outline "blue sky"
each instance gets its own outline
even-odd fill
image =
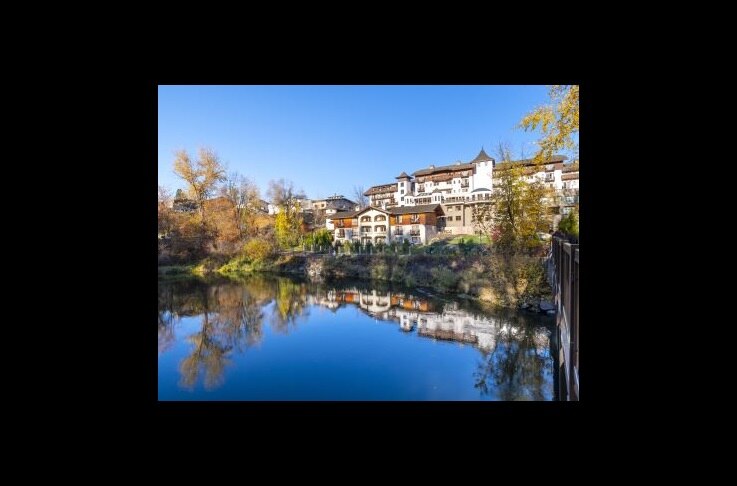
[[[354,185],[370,186],[390,182],[403,170],[410,174],[431,164],[443,165],[474,159],[482,145],[492,158],[498,141],[509,141],[517,157],[523,147],[526,157],[533,154],[539,133],[514,128],[521,118],[538,105],[548,103],[547,88],[543,86],[158,86],[158,181],[173,192],[184,185],[173,172],[174,149],[184,149],[195,155],[200,145],[213,148],[231,171],[237,171],[256,182],[264,199],[269,179],[288,178],[310,198],[326,197],[335,193],[350,197]]]

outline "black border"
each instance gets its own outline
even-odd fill
[[[122,272],[127,274],[121,281],[113,285],[118,293],[126,296],[126,312],[119,325],[125,326],[125,346],[118,352],[137,355],[139,368],[131,368],[129,360],[122,369],[123,379],[109,386],[113,401],[123,401],[144,414],[158,420],[174,419],[174,423],[192,415],[236,419],[251,416],[292,417],[298,422],[317,419],[323,424],[350,419],[354,424],[369,419],[400,419],[415,422],[438,420],[438,416],[463,417],[470,423],[481,423],[489,418],[495,424],[531,418],[573,420],[609,396],[622,396],[622,390],[611,385],[615,373],[607,373],[605,368],[616,368],[621,350],[612,341],[616,338],[603,323],[597,323],[598,305],[614,293],[613,283],[600,271],[607,266],[602,257],[606,249],[605,228],[615,222],[619,211],[607,211],[606,203],[600,204],[608,193],[621,193],[606,164],[615,161],[595,148],[605,129],[606,117],[597,83],[580,76],[541,76],[534,68],[535,74],[486,77],[478,73],[465,77],[437,75],[430,79],[421,79],[417,76],[357,75],[291,76],[287,79],[246,76],[228,79],[192,80],[181,74],[140,79],[126,87],[119,104],[128,115],[120,118],[121,130],[129,135],[125,142],[134,148],[126,151],[124,163],[137,175],[131,178],[115,177],[115,172],[108,174],[112,194],[129,195],[121,201],[113,201],[112,208],[128,230],[119,247],[114,249]],[[580,193],[581,207],[581,239],[585,265],[582,274],[586,281],[581,288],[581,305],[584,317],[581,379],[583,400],[577,403],[545,402],[522,403],[518,402],[157,402],[157,357],[151,346],[153,328],[146,325],[155,310],[158,279],[154,276],[155,240],[150,237],[156,225],[154,192],[158,179],[155,162],[158,156],[158,84],[549,84],[568,83],[581,85],[581,130],[580,145],[582,184]]]

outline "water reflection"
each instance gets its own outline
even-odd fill
[[[482,399],[509,400],[552,400],[552,361],[549,338],[551,321],[512,312],[490,314],[472,302],[442,298],[417,289],[404,289],[368,282],[315,284],[287,278],[257,276],[240,282],[220,281],[207,283],[200,280],[188,280],[159,283],[158,348],[160,356],[169,352],[178,339],[187,343],[187,354],[179,363],[179,387],[193,390],[200,380],[206,390],[212,390],[223,384],[225,370],[232,365],[234,357],[248,353],[250,348],[261,345],[265,339],[264,326],[265,322],[276,335],[287,335],[302,325],[310,326],[310,308],[322,307],[338,314],[342,308],[356,308],[377,320],[395,322],[399,331],[423,339],[454,342],[471,346],[479,351],[477,367],[473,374],[473,385]],[[185,317],[195,317],[199,321],[197,329],[186,336],[177,337],[178,323]]]

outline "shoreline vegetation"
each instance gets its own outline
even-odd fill
[[[308,253],[272,255],[262,259],[250,259],[242,255],[229,259],[223,256],[210,256],[198,262],[178,265],[159,265],[158,270],[159,279],[204,278],[219,276],[237,280],[259,273],[266,273],[297,276],[318,282],[342,279],[356,279],[397,283],[409,287],[428,288],[440,293],[478,301],[495,307],[520,308],[541,312],[540,303],[552,301],[552,291],[546,278],[542,258],[538,256],[515,254],[470,255],[450,254],[407,254],[337,255]]]
[[[201,147],[195,156],[183,149],[175,152],[173,170],[186,186],[172,195],[167,187],[158,187],[158,272],[160,278],[206,277],[218,275],[235,279],[261,272],[305,277],[313,281],[349,278],[397,283],[410,287],[423,287],[501,307],[515,307],[551,312],[552,291],[547,281],[543,256],[550,247],[548,234],[554,231],[572,241],[578,241],[578,215],[577,188],[554,185],[540,167],[560,150],[574,151],[573,162],[578,170],[578,143],[574,136],[579,130],[578,85],[554,85],[549,88],[550,104],[541,106],[523,117],[518,126],[526,131],[541,130],[541,136],[531,169],[524,154],[514,158],[509,143],[499,141],[494,179],[489,181],[490,198],[475,201],[471,217],[475,235],[439,235],[429,241],[408,241],[405,234],[384,232],[376,241],[334,241],[325,204],[318,208],[288,179],[270,180],[266,194],[268,202],[260,199],[260,190],[250,178],[236,172],[227,173],[227,166],[212,148]],[[362,187],[354,186],[358,206],[365,209],[370,203]],[[570,211],[563,211],[561,199],[570,197],[565,206]],[[567,195],[568,189],[577,191],[575,195]]]

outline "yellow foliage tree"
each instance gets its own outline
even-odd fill
[[[579,128],[579,85],[551,85],[548,93],[553,104],[541,106],[524,116],[519,125],[526,131],[540,129],[543,137],[538,141],[539,149],[534,157],[535,162],[541,164],[550,158],[557,152],[564,149],[571,150],[574,154],[572,158],[574,161],[578,160],[578,143],[574,139],[574,135],[578,134]]]

